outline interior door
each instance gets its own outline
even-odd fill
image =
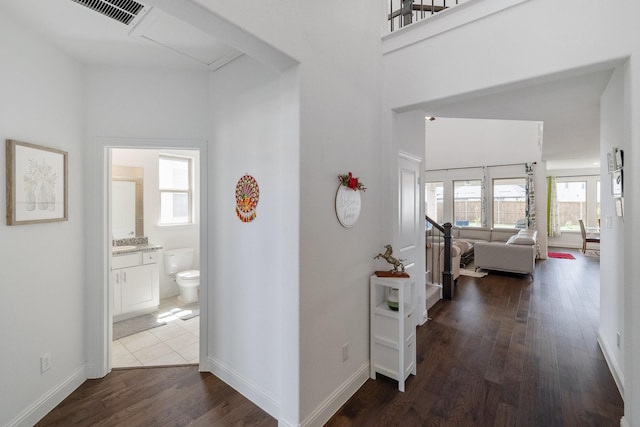
[[[421,159],[400,152],[398,166],[398,183],[399,187],[398,192],[399,197],[398,204],[398,237],[399,249],[396,257],[402,259],[407,273],[416,280],[417,299],[415,306],[418,312],[417,323],[422,325],[427,319],[424,279],[425,275],[424,258],[424,220],[421,220],[421,163]]]

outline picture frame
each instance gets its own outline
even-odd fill
[[[617,197],[623,197],[623,170],[619,170],[611,173],[611,180],[612,196]]]
[[[613,173],[615,170],[615,160],[614,150],[616,149],[613,149],[607,152],[607,167],[608,173]]]
[[[623,217],[624,213],[624,199],[621,197],[617,198],[615,200],[616,215],[619,217]]]
[[[621,170],[623,167],[623,157],[624,157],[622,149],[614,148],[614,156],[613,154],[614,160],[614,171]]]
[[[68,153],[61,150],[15,140],[7,139],[6,144],[6,225],[16,225],[68,221]]]

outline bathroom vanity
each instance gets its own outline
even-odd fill
[[[119,321],[157,310],[159,302],[159,286],[158,251],[161,247],[153,245],[132,245],[120,250],[115,246],[111,261],[112,311],[114,321]]]

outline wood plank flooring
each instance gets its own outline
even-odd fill
[[[197,366],[176,366],[176,367],[124,369],[114,371],[102,379],[87,381],[38,423],[37,426],[187,426],[277,426],[277,421],[212,374],[198,372]]]
[[[397,382],[378,375],[376,380],[369,380],[333,417],[326,426],[529,426],[534,427],[577,426],[619,427],[623,411],[623,402],[597,343],[597,331],[599,320],[599,259],[582,255],[579,251],[558,249],[573,254],[576,260],[550,259],[538,262],[534,279],[517,275],[493,273],[483,278],[459,277],[455,301],[440,301],[428,312],[432,320],[417,329],[418,375],[408,377],[405,394],[397,392]]]
[[[618,427],[623,413],[623,402],[597,343],[597,329],[599,321],[599,260],[583,256],[579,251],[562,250],[574,254],[575,260],[551,259],[537,263],[535,278],[493,273],[484,278],[461,277],[458,282],[455,301],[440,301],[428,312],[432,320],[417,329],[418,375],[408,377],[405,394],[397,391],[397,382],[378,375],[377,380],[369,380],[332,418],[326,426],[517,426],[530,427],[577,426]],[[210,373],[198,373],[195,366],[164,368],[147,368],[115,371],[102,379],[87,381],[41,421],[37,426],[245,426],[276,426],[278,422]]]

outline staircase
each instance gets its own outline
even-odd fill
[[[438,290],[438,298],[453,299],[454,288],[453,275],[452,255],[451,251],[452,245],[452,237],[451,233],[452,225],[448,223],[440,225],[429,217],[425,216],[427,226],[426,235],[426,267],[427,299],[429,302],[429,295],[436,295],[434,288]]]
[[[470,0],[449,0],[448,5],[446,0],[389,0],[390,7],[387,19],[390,23],[390,31],[392,32],[405,26],[424,19],[444,10],[465,2]]]
[[[442,299],[442,290],[441,286],[427,282],[426,287],[426,303],[427,311],[440,300]]]

